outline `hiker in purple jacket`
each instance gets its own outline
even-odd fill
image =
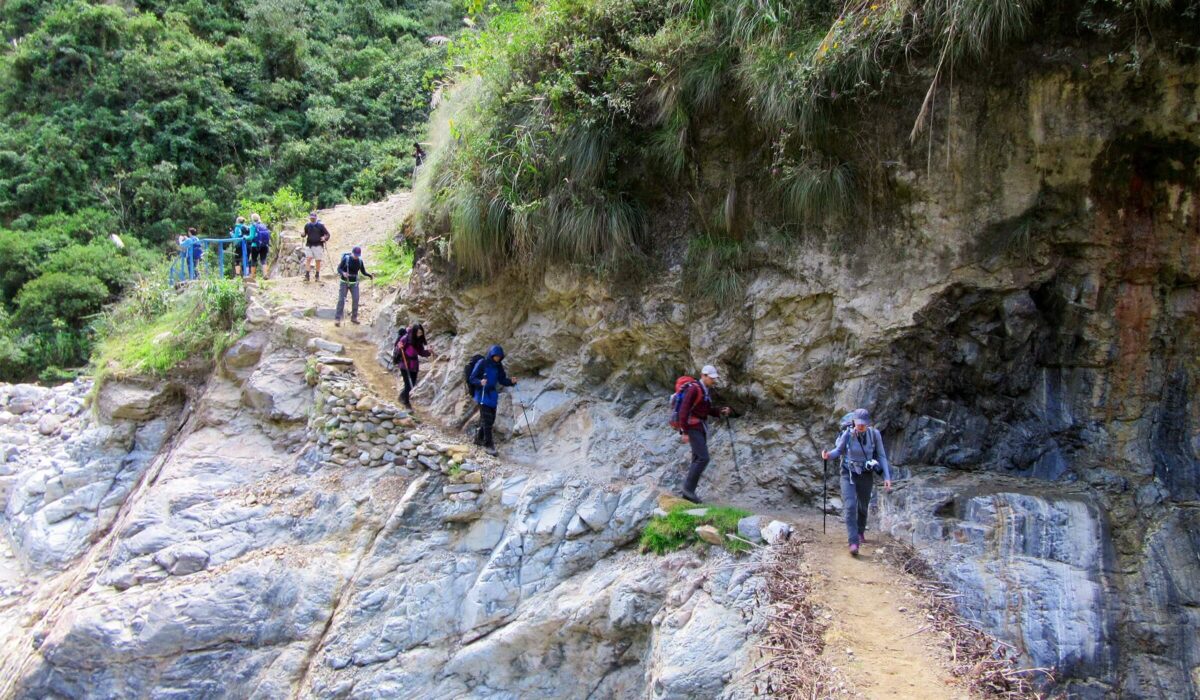
[[[841,471],[841,493],[850,554],[857,557],[861,545],[865,544],[865,534],[868,511],[876,472],[883,474],[885,490],[890,492],[892,487],[890,466],[880,432],[872,426],[869,414],[864,408],[854,410],[852,425],[840,434],[833,450],[821,452],[823,459],[836,459],[843,456]]]
[[[421,357],[429,357],[433,354],[426,346],[426,340],[425,331],[422,324],[415,323],[398,337],[393,352],[393,365],[399,369],[404,382],[404,388],[400,395],[400,399],[408,409],[412,409],[410,397],[411,391],[417,384]]]

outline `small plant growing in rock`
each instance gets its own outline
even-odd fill
[[[743,541],[730,539],[725,535],[737,532],[738,521],[750,515],[747,511],[727,506],[711,506],[688,504],[680,504],[671,508],[665,516],[655,516],[646,526],[640,539],[640,551],[662,554],[695,544],[700,541],[695,531],[698,526],[709,525],[717,529],[724,541],[724,547],[732,553],[748,550],[749,546]],[[695,514],[688,512],[704,510],[704,514]]]

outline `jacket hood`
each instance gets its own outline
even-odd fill
[[[505,355],[504,351],[500,345],[497,344],[492,346],[489,350],[487,354],[487,358],[490,359],[497,355],[498,355],[503,359]]]

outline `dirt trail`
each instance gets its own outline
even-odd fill
[[[830,518],[827,534],[822,534],[819,520],[799,522],[797,535],[803,538],[808,556],[819,579],[814,587],[818,601],[829,614],[823,658],[841,671],[857,692],[866,698],[965,699],[971,696],[947,672],[946,653],[937,637],[927,629],[923,611],[908,577],[882,560],[877,551],[887,546],[886,540],[874,538],[856,559],[848,554],[844,527],[839,519]]]
[[[304,282],[302,267],[294,263],[301,245],[299,237],[304,222],[293,222],[284,228],[284,239],[279,264],[272,279],[259,287],[259,293],[277,314],[316,309],[328,316],[336,306],[338,293],[337,265],[342,254],[355,246],[362,247],[366,267],[371,272],[374,248],[390,238],[406,214],[411,198],[411,192],[399,192],[380,202],[363,205],[342,205],[319,211],[319,217],[331,234],[320,281]],[[398,396],[397,379],[378,363],[376,341],[370,337],[369,326],[393,291],[364,278],[360,283],[360,325],[351,324],[349,317],[351,300],[347,297],[344,323],[339,329],[330,318],[308,317],[304,320],[321,337],[340,343],[346,347],[343,354],[354,360],[359,376],[381,398],[394,402]]]
[[[819,602],[829,614],[824,659],[842,671],[856,693],[867,698],[918,698],[925,700],[970,698],[946,671],[945,652],[934,635],[925,630],[923,612],[907,578],[876,556],[877,548],[887,543],[872,542],[857,559],[848,556],[841,522],[829,521],[829,534],[822,534],[819,521],[800,520],[796,525],[820,579],[815,589]],[[344,345],[344,355],[352,358],[359,377],[380,399],[396,401],[398,393],[398,378],[378,363],[378,342],[370,336],[369,325],[393,291],[365,281],[361,290],[360,325],[349,324],[348,315],[340,329],[332,320],[306,315],[316,309],[330,314],[337,301],[338,285],[335,270],[340,255],[355,245],[362,246],[369,271],[372,248],[390,237],[404,217],[412,195],[402,191],[381,202],[359,206],[344,205],[319,212],[331,235],[321,282],[305,283],[300,266],[285,262],[277,267],[278,276],[259,287],[258,295],[277,313],[299,312],[317,335]],[[294,259],[300,225],[286,227],[282,257]],[[433,425],[425,424],[428,431],[441,432]]]

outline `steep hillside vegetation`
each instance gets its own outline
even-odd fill
[[[895,162],[914,142],[928,148],[928,168],[939,167],[958,145],[944,125],[953,114],[954,85],[1012,84],[1035,67],[1032,55],[1049,54],[1049,64],[1071,62],[1070,47],[1092,41],[1107,50],[1106,65],[1074,64],[1078,75],[1114,70],[1134,76],[1164,57],[1195,61],[1200,4],[1185,0],[1079,0],[1054,4],[1038,0],[742,1],[553,0],[492,17],[487,30],[460,43],[459,103],[447,112],[445,142],[427,179],[418,226],[431,237],[449,232],[449,257],[469,272],[486,276],[509,266],[561,262],[613,268],[661,251],[686,250],[689,279],[707,296],[726,302],[738,295],[752,241],[776,243],[895,228],[900,210],[913,199],[908,183],[896,179]]]
[[[0,377],[31,377],[51,366],[76,367],[88,356],[90,319],[138,273],[151,265],[155,252],[192,225],[209,237],[226,232],[240,203],[267,200],[286,185],[284,197],[328,206],[346,200],[371,201],[407,182],[412,169],[412,143],[422,132],[431,93],[442,70],[444,49],[426,39],[461,28],[461,9],[450,0],[374,0],[346,4],[329,0],[234,0],[218,3],[150,0],[114,3],[83,0],[16,0],[0,5],[0,237],[0,366]],[[114,245],[109,235],[120,234],[125,248]]]

